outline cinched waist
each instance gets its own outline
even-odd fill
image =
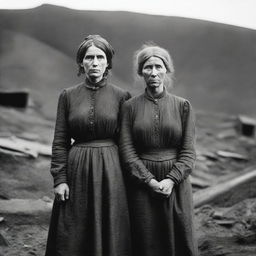
[[[175,160],[177,159],[178,153],[176,150],[168,149],[157,149],[153,150],[141,153],[140,155],[139,153],[139,157],[142,159],[154,161],[160,161]]]
[[[95,140],[84,142],[79,142],[79,141],[77,142],[75,141],[72,146],[83,147],[106,147],[116,145],[116,143],[111,139],[106,139],[104,140]]]

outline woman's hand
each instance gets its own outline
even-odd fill
[[[148,184],[149,186],[154,192],[161,193],[161,190],[159,182],[155,179],[151,179]]]
[[[58,185],[54,188],[54,191],[55,197],[57,201],[64,201],[69,199],[69,187],[66,183],[62,183]]]
[[[164,179],[159,182],[160,188],[160,193],[167,197],[169,197],[171,194],[174,186],[174,182],[171,179],[167,178],[168,179]]]

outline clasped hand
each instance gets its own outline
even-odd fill
[[[167,178],[168,179],[164,179],[159,182],[155,179],[151,179],[149,183],[149,185],[153,191],[162,195],[166,197],[169,197],[171,194],[174,186],[174,182],[171,179]]]

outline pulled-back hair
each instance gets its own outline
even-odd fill
[[[142,76],[142,71],[144,63],[151,57],[157,57],[161,59],[166,67],[167,73],[171,73],[172,76],[174,72],[174,67],[172,59],[168,51],[165,49],[159,46],[153,42],[147,42],[149,43],[144,43],[141,48],[137,51],[135,53],[135,65],[138,76]]]
[[[81,65],[83,62],[84,57],[89,47],[90,47],[93,45],[98,48],[102,50],[106,55],[108,65],[104,74],[104,76],[107,76],[108,72],[108,70],[112,68],[112,58],[114,54],[114,50],[113,48],[107,40],[99,35],[90,35],[86,37],[79,46],[78,49],[76,59],[76,61],[78,65],[78,76],[81,76],[79,75],[84,74],[84,69]]]

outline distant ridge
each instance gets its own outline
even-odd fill
[[[256,75],[255,69],[256,57],[256,31],[238,27],[205,21],[174,17],[156,16],[125,12],[80,11],[49,5],[43,5],[34,9],[22,10],[0,10],[0,87],[3,86],[1,78],[6,69],[2,69],[3,63],[9,60],[9,68],[13,65],[14,59],[8,56],[4,46],[11,47],[13,39],[8,39],[2,36],[6,31],[22,34],[54,49],[66,56],[70,61],[70,69],[62,67],[62,63],[55,59],[59,65],[58,69],[61,85],[63,80],[74,82],[79,80],[76,76],[75,54],[78,45],[86,34],[101,34],[111,42],[116,51],[113,70],[113,80],[118,82],[121,87],[128,88],[134,93],[142,92],[142,87],[134,85],[133,58],[134,51],[138,49],[143,42],[152,40],[169,50],[174,60],[176,72],[175,86],[174,93],[189,99],[196,109],[214,112],[225,112],[233,114],[241,113],[254,114],[256,107],[255,95]],[[59,90],[61,86],[54,81],[46,90]],[[12,77],[12,84],[22,86],[22,81],[15,81],[15,77]],[[44,77],[40,77],[39,84],[43,84]],[[23,71],[29,73],[28,67]],[[49,58],[56,58],[52,54]],[[54,72],[54,69],[48,71]]]

